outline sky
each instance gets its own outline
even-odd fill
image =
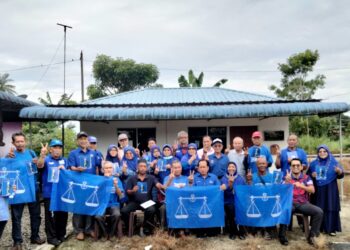
[[[201,1],[189,0],[131,0],[117,1],[113,0],[95,1],[90,0],[76,1],[0,0],[1,17],[0,28],[2,32],[0,46],[0,74],[9,73],[18,94],[27,94],[30,101],[38,102],[38,97],[45,97],[45,92],[49,91],[55,104],[63,92],[63,28],[56,23],[62,23],[74,27],[67,30],[66,59],[66,92],[73,95],[74,100],[81,101],[79,51],[84,53],[84,75],[85,85],[93,84],[92,64],[97,55],[104,54],[113,57],[130,58],[139,63],[151,63],[158,67],[160,74],[158,81],[166,87],[178,87],[177,79],[182,74],[187,75],[189,69],[193,69],[196,75],[204,71],[204,86],[211,86],[221,78],[229,79],[224,88],[275,96],[267,87],[272,84],[279,85],[281,77],[277,63],[284,63],[289,56],[310,49],[319,51],[320,59],[310,77],[320,74],[326,75],[326,87],[318,91],[314,97],[333,102],[350,102],[350,2],[345,0],[341,1],[321,0],[314,1],[251,0],[234,1],[230,0]]]

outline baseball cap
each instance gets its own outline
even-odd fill
[[[118,136],[118,141],[125,139],[128,139],[128,136],[125,134],[123,133]]]
[[[49,145],[49,147],[59,146],[63,147],[63,145],[62,141],[61,141],[57,139],[52,139]]]
[[[217,138],[213,140],[212,145],[212,146],[216,144],[217,143],[223,144],[222,140],[219,138]]]
[[[88,139],[89,142],[92,143],[97,143],[97,138],[93,136],[89,136]]]
[[[88,134],[86,132],[82,131],[77,134],[77,139],[79,139],[81,137],[88,137]]]
[[[261,138],[262,138],[262,135],[260,131],[255,131],[254,133],[253,131],[252,138],[256,137]]]

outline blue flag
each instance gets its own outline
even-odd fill
[[[274,226],[278,224],[289,224],[291,216],[292,210],[293,185],[288,184],[276,184],[272,185],[260,186],[237,185],[235,191],[236,223],[243,226],[266,227]]]
[[[170,187],[166,190],[166,211],[168,226],[170,228],[202,228],[219,227],[224,226],[224,210],[223,193],[218,186],[198,186],[194,187],[186,187],[182,188]]]
[[[84,215],[103,215],[108,204],[110,196],[109,195],[113,186],[113,179],[86,173],[80,173],[68,170],[60,170],[58,183],[54,183],[51,195],[51,200],[50,211],[64,211]]]
[[[28,203],[36,201],[35,190],[35,184],[34,175],[29,175],[27,169],[27,163],[26,161],[9,158],[0,158],[0,180],[1,190],[2,190],[0,195],[8,197],[9,204],[15,204]],[[13,188],[14,184],[16,187],[15,191]]]

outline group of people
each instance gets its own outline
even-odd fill
[[[224,194],[224,208],[226,220],[226,231],[231,239],[244,239],[247,233],[257,234],[260,230],[266,240],[273,239],[273,228],[247,228],[236,224],[234,199],[236,185],[270,185],[274,183],[273,171],[280,171],[282,177],[280,184],[293,184],[293,211],[311,216],[311,227],[308,242],[312,245],[321,232],[334,236],[341,231],[339,194],[337,180],[344,177],[343,168],[335,159],[326,145],[322,145],[317,148],[317,157],[309,164],[304,150],[298,147],[298,137],[293,134],[288,137],[287,142],[288,146],[280,151],[278,145],[272,145],[271,149],[264,145],[261,132],[257,131],[252,134],[252,146],[245,149],[243,139],[239,137],[233,138],[232,147],[225,150],[222,139],[203,136],[203,148],[198,149],[196,143],[189,143],[187,131],[180,131],[177,136],[177,143],[173,145],[166,144],[160,147],[155,138],[148,138],[148,152],[141,152],[129,145],[128,137],[125,133],[118,136],[118,143],[109,145],[105,158],[97,148],[97,138],[82,132],[77,133],[77,148],[69,153],[68,160],[62,154],[63,142],[54,138],[47,144],[43,145],[39,156],[33,151],[27,148],[25,135],[19,132],[12,135],[13,148],[6,157],[33,162],[41,172],[41,188],[36,185],[36,201],[31,203],[11,205],[13,249],[22,249],[21,221],[24,207],[28,205],[31,228],[31,244],[41,244],[46,242],[38,236],[41,222],[40,211],[40,192],[44,201],[45,213],[45,231],[48,243],[57,246],[65,240],[68,214],[62,211],[50,211],[50,203],[53,183],[48,182],[48,168],[57,167],[63,171],[74,171],[113,178],[114,192],[110,194],[109,203],[105,213],[109,218],[107,223],[106,216],[92,216],[73,214],[73,227],[76,239],[83,240],[87,236],[95,237],[94,224],[99,225],[103,239],[111,239],[115,234],[116,228],[120,218],[128,229],[129,214],[136,210],[144,210],[143,234],[150,235],[157,224],[154,217],[159,218],[159,223],[163,228],[167,228],[165,203],[165,192],[168,187],[182,188],[188,186],[200,186],[217,185]],[[0,237],[10,216],[6,197],[0,197]],[[288,225],[279,225],[278,239],[282,245],[288,245],[286,234]],[[212,230],[197,230],[197,237],[204,237],[210,234]],[[152,199],[156,204],[145,208],[140,205]],[[175,232],[179,235],[185,235],[189,231],[185,229]],[[90,159],[88,163],[84,160],[86,156]],[[89,164],[88,169],[84,164]]]

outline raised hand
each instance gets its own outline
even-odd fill
[[[335,171],[338,175],[342,174],[342,169],[337,166],[336,166],[334,170],[335,170]]]
[[[123,161],[122,170],[122,171],[126,176],[127,172],[127,165],[126,161]]]
[[[248,169],[248,174],[247,172],[246,179],[249,181],[253,180],[252,179],[252,174],[251,169]]]
[[[40,155],[43,156],[43,157],[47,155],[48,151],[48,143],[45,144],[45,146],[42,142],[41,145],[41,150]]]
[[[229,182],[233,182],[232,183],[235,181],[236,177],[236,176],[233,175],[235,174],[229,174]]]
[[[143,150],[142,152],[142,156],[143,158],[147,156],[147,154],[146,150]]]
[[[155,167],[154,174],[158,175],[159,171],[159,168],[157,167]]]
[[[193,170],[189,172],[191,173],[190,174],[188,178],[189,183],[193,183],[194,179],[194,172],[196,171]]]
[[[317,173],[316,172],[312,172],[312,174],[311,174],[313,178],[316,178],[317,177]]]
[[[11,145],[10,150],[7,156],[7,157],[12,158],[16,157],[15,156],[15,152],[14,154],[15,149],[16,148],[12,146]]]
[[[248,156],[248,148],[246,147],[243,148],[244,156]]]
[[[285,177],[285,181],[289,183],[292,179],[291,175],[291,171],[287,169],[286,176]]]
[[[118,185],[118,178],[113,178],[113,183],[116,188]]]
[[[175,140],[172,146],[173,148],[173,152],[177,152],[176,151],[178,148],[178,144],[177,140]]]
[[[169,179],[171,180],[175,178],[175,174],[173,169],[171,169],[171,173],[169,175]]]

